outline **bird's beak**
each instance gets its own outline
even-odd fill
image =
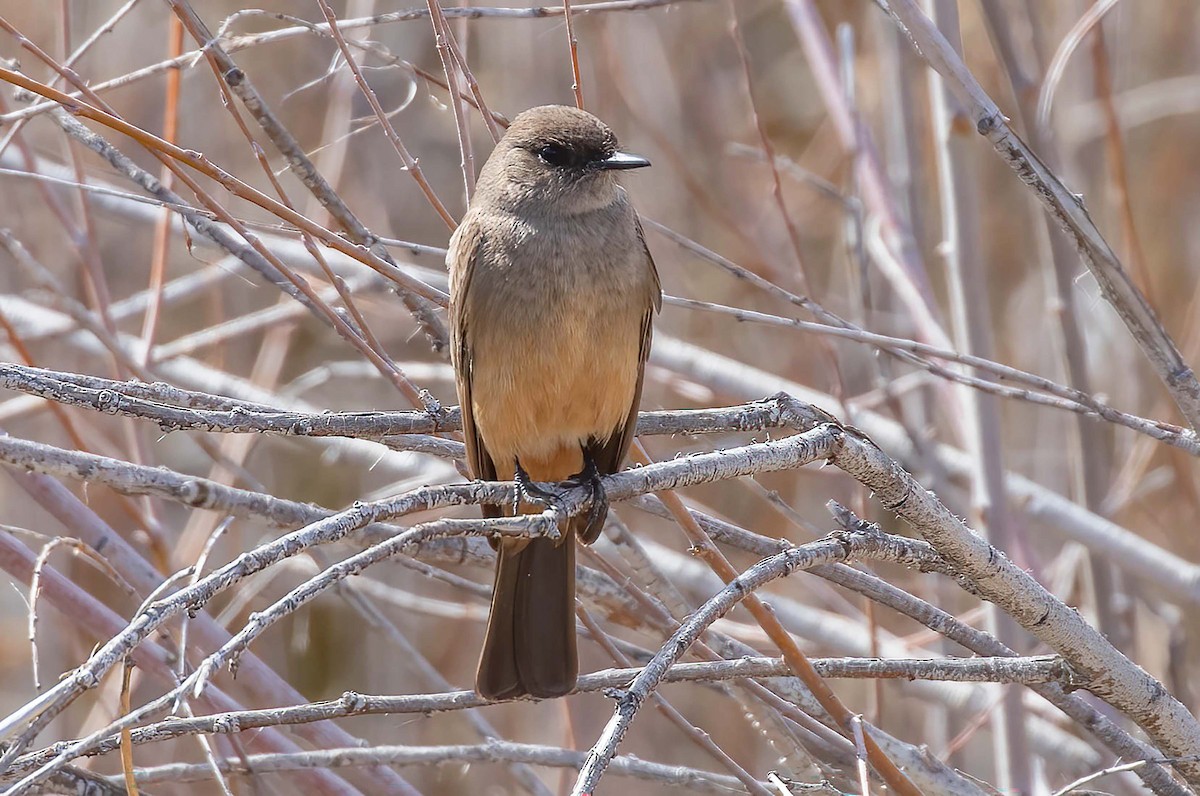
[[[596,168],[607,170],[623,170],[640,168],[651,166],[650,161],[643,157],[618,151],[614,153],[606,159],[594,162]]]

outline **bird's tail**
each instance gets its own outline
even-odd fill
[[[577,673],[577,659],[575,621],[575,555],[576,531],[573,520],[557,542],[547,538],[501,541],[488,626],[476,678],[476,690],[483,697],[493,700],[509,699],[527,694],[541,699],[560,696],[574,689]]]

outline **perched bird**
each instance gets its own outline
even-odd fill
[[[468,463],[473,478],[516,481],[526,499],[517,510],[532,511],[539,493],[531,482],[577,481],[593,488],[592,511],[565,522],[561,540],[505,538],[491,541],[499,554],[490,615],[476,680],[476,692],[488,699],[559,696],[574,688],[578,669],[575,634],[575,543],[596,541],[608,510],[599,477],[619,471],[633,437],[651,337],[652,316],[661,308],[661,286],[637,215],[615,172],[648,166],[647,159],[620,152],[613,132],[592,114],[566,106],[541,106],[518,114],[483,166],[470,207],[451,240],[447,260],[450,277],[452,353]],[[501,516],[501,507],[484,507],[485,517]]]

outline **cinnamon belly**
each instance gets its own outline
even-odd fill
[[[473,409],[476,426],[495,465],[498,479],[512,478],[514,456],[534,481],[558,481],[578,473],[583,465],[581,446],[590,439],[605,440],[622,426],[633,402],[636,386],[640,340],[640,319],[615,319],[591,306],[576,313],[562,312],[554,323],[543,324],[534,339],[523,335],[498,336],[476,342],[473,370]]]

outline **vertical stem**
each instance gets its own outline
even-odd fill
[[[1079,322],[1075,281],[1079,258],[1066,236],[1051,218],[1043,214],[1044,240],[1048,239],[1054,300],[1053,313],[1058,320],[1062,337],[1062,353],[1068,385],[1085,393],[1093,393],[1087,365],[1087,347]],[[983,3],[983,11],[997,50],[1005,65],[1020,114],[1033,146],[1043,157],[1051,169],[1059,172],[1059,153],[1049,130],[1037,122],[1038,83],[1030,78],[1019,62],[1010,26],[996,3]],[[1074,495],[1091,511],[1102,514],[1104,496],[1108,493],[1109,473],[1102,429],[1082,415],[1074,417],[1076,437],[1074,449]],[[1090,601],[1095,607],[1097,626],[1120,648],[1129,636],[1128,628],[1118,622],[1114,601],[1121,589],[1119,571],[1101,558],[1088,555],[1091,578]],[[1029,16],[1030,29],[1038,30],[1037,18]],[[1034,57],[1043,60],[1035,42]],[[1035,64],[1037,74],[1042,72],[1041,63]]]
[[[459,141],[461,158],[460,165],[464,181],[464,190],[465,204],[469,205],[475,186],[474,155],[470,140],[470,132],[459,85],[459,71],[456,67],[457,63],[451,52],[449,43],[453,35],[440,4],[437,0],[428,0],[428,6],[435,35],[435,45],[443,68]]]
[[[843,22],[836,28],[837,54],[841,85],[854,127],[854,145],[849,152],[851,160],[848,195],[853,198],[853,211],[846,213],[843,225],[852,284],[857,281],[863,324],[868,325],[871,306],[870,275],[865,247],[861,192],[861,121],[858,110],[855,76],[855,62],[856,46],[853,26]],[[863,609],[872,655],[880,655],[879,639],[880,631],[872,601],[864,600]],[[876,679],[872,684],[868,714],[871,723],[880,727],[883,715],[884,693],[882,680]],[[855,510],[865,517],[867,497],[862,489],[854,489]],[[881,371],[879,381],[885,381]]]
[[[318,168],[332,188],[336,189],[341,182],[352,139],[347,133],[351,131],[353,101],[358,93],[358,88],[348,67],[335,70],[328,81],[326,98],[323,108],[323,119],[320,137],[323,147],[312,155],[313,167]],[[305,203],[304,214],[326,226],[331,226],[330,221],[336,224],[336,219],[324,206],[318,196],[310,193]],[[349,0],[346,9],[347,17],[370,17],[375,11],[375,0]],[[364,28],[356,31],[356,35],[364,39],[371,38],[372,28]],[[335,53],[332,66],[336,66],[341,53]]]
[[[143,366],[149,365],[149,353],[153,346],[159,318],[167,257],[171,234],[171,223],[175,214],[172,209],[164,207],[155,226],[155,237],[151,265],[149,285],[149,299],[143,320],[141,349],[138,353],[138,361]],[[174,144],[177,140],[178,116],[181,76],[180,69],[167,71],[162,138]],[[177,57],[182,53],[184,28],[181,21],[173,15],[169,18],[170,38],[170,57]],[[159,181],[168,189],[173,185],[172,172],[164,165],[159,174]]]
[[[584,103],[578,55],[578,42],[574,31],[572,7],[570,0],[563,0],[563,9],[568,41],[573,81],[572,87],[577,107],[583,109]]]
[[[946,261],[955,334],[959,349],[978,357],[992,358],[991,322],[979,227],[979,210],[974,163],[970,151],[972,127],[940,77],[930,71],[930,91],[943,232],[942,248]],[[967,446],[972,462],[971,484],[972,510],[979,528],[984,529],[992,543],[1003,550],[1012,550],[1013,536],[1004,496],[1000,417],[995,396],[963,387],[968,429]],[[1032,782],[1020,689],[1006,689],[993,720],[998,788],[1006,793],[1031,794]],[[928,12],[951,45],[962,53],[956,0],[925,0]],[[989,604],[988,621],[992,633],[1011,648],[1019,633],[1013,620]]]
[[[1113,94],[1113,84],[1107,45],[1103,30],[1103,21],[1098,21],[1092,30],[1094,77],[1094,90],[1099,100],[1105,121],[1106,137],[1106,151],[1113,191],[1126,245],[1126,253],[1133,273],[1151,305],[1155,305],[1155,293],[1133,216],[1130,200],[1130,186],[1122,132]]]

